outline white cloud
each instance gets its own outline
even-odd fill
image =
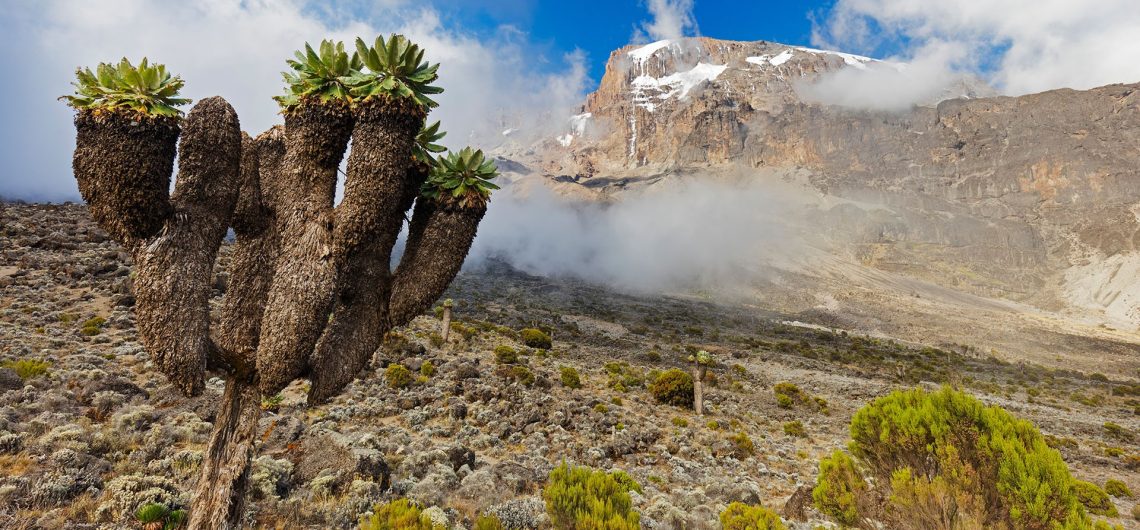
[[[70,110],[54,98],[70,91],[75,67],[126,57],[136,60],[145,55],[186,79],[186,95],[196,100],[214,95],[223,95],[237,110],[244,129],[255,134],[281,121],[271,97],[282,92],[280,74],[288,57],[304,43],[329,38],[350,41],[359,35],[368,40],[381,33],[402,32],[426,47],[428,60],[441,63],[439,84],[447,90],[437,98],[441,105],[429,119],[442,119],[451,147],[490,140],[488,118],[503,115],[537,116],[558,113],[568,117],[584,93],[587,82],[581,56],[570,57],[566,69],[551,68],[547,60],[531,53],[525,37],[509,29],[483,39],[444,25],[431,8],[415,8],[401,0],[366,2],[355,0],[320,5],[299,0],[207,0],[192,2],[168,2],[156,0],[45,0],[34,2],[11,2],[0,6],[0,53],[11,72],[20,72],[19,82],[0,83],[0,167],[0,195],[37,200],[78,199],[78,193],[69,168],[74,141]]]
[[[943,99],[962,95],[958,85],[963,81],[963,76],[953,65],[960,63],[966,52],[958,43],[929,43],[905,64],[892,61],[867,63],[866,68],[843,68],[823,76],[812,82],[801,82],[796,85],[797,92],[805,101],[882,111],[905,111],[917,104],[932,104]]]
[[[711,178],[671,179],[614,203],[573,202],[557,197],[543,185],[528,186],[520,195],[512,185],[494,195],[468,262],[475,267],[490,256],[504,259],[520,270],[537,275],[574,277],[624,290],[640,292],[724,285],[754,277],[772,257],[794,255],[797,246],[785,223],[791,215],[790,192],[774,182],[758,182],[754,175],[735,182],[721,182]]]
[[[980,72],[997,88],[1007,94],[1015,95],[1065,87],[1085,89],[1112,83],[1140,81],[1140,9],[1135,0],[1103,0],[1089,1],[1055,0],[838,0],[814,31],[813,41],[816,45],[864,52],[899,46],[903,48],[901,59],[932,62],[940,57],[925,54],[933,45],[958,47],[966,53],[953,58],[943,57],[943,70],[953,72]]]
[[[681,39],[691,31],[697,31],[697,24],[693,14],[694,0],[646,0],[646,5],[652,20],[643,23],[635,40],[646,35],[652,41]]]

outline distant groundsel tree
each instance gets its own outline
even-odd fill
[[[123,62],[78,70],[75,95],[61,97],[76,110],[77,143],[73,165],[79,188],[95,220],[134,256],[137,332],[159,369],[186,395],[202,392],[207,369],[227,375],[227,384],[189,512],[189,528],[210,530],[240,526],[262,395],[273,396],[296,378],[310,379],[309,404],[320,403],[338,394],[364,367],[388,330],[406,323],[432,305],[460,270],[485,211],[497,168],[481,152],[469,148],[440,157],[438,124],[425,127],[426,114],[433,108],[438,66],[424,62],[424,50],[397,34],[370,46],[359,38],[351,55],[341,43],[325,41],[315,50],[307,44],[288,65],[286,94],[277,98],[286,122],[252,138],[242,132],[234,109],[220,96],[200,100],[184,118],[177,107],[190,102],[177,96],[184,82],[157,64]],[[209,301],[215,256],[229,228],[236,233],[230,281],[218,320],[211,325]],[[413,209],[405,253],[394,271],[389,265],[393,246],[408,211]],[[343,201],[334,207],[337,171],[351,141]],[[168,194],[177,144],[179,170],[174,191]]]

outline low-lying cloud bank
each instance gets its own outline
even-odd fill
[[[477,267],[489,258],[501,259],[530,274],[558,277],[573,277],[627,291],[646,292],[706,286],[723,286],[752,277],[768,256],[789,252],[795,247],[780,220],[785,217],[786,207],[778,195],[761,185],[742,185],[708,181],[678,180],[615,203],[605,204],[568,201],[540,185],[529,188],[526,193],[514,193],[508,188],[494,196],[469,258],[469,266]]]

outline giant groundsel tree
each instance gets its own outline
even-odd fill
[[[271,395],[298,378],[310,379],[309,403],[320,403],[336,395],[362,370],[388,330],[408,322],[436,301],[459,271],[485,212],[496,167],[479,152],[468,149],[438,158],[439,123],[425,127],[425,116],[435,105],[437,66],[424,62],[424,51],[400,35],[367,43],[358,39],[351,55],[341,43],[324,41],[316,50],[307,45],[288,64],[286,95],[277,97],[285,122],[253,138],[242,132],[234,109],[220,96],[200,100],[184,118],[177,107],[188,102],[177,95],[184,82],[156,64],[123,62],[79,70],[76,94],[62,98],[77,110],[74,173],[94,219],[133,255],[138,335],[161,371],[187,396],[202,393],[207,370],[226,375],[227,384],[190,509],[190,528],[231,528],[240,525],[262,394]],[[209,295],[217,250],[230,227],[235,233],[230,284],[216,319],[210,316]],[[395,270],[390,267],[392,249],[406,215],[414,205],[405,252]],[[337,173],[351,140],[343,200],[334,206]],[[178,173],[173,193],[168,193],[177,144]]]

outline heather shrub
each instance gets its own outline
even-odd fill
[[[1108,494],[1097,485],[1089,482],[1077,480],[1075,484],[1076,495],[1080,503],[1092,513],[1096,515],[1115,517],[1119,515],[1118,511]]]
[[[999,407],[985,405],[972,396],[948,387],[932,393],[919,389],[893,392],[860,409],[851,420],[849,448],[852,458],[839,451],[822,462],[813,498],[818,508],[844,525],[865,527],[874,526],[868,521],[879,521],[893,528],[955,529],[998,528],[1017,530],[1089,529],[1093,527],[1080,496],[1081,489],[1096,504],[1095,492],[1074,480],[1060,455],[1030,422],[1017,419]]]
[[[411,371],[402,364],[395,363],[389,365],[385,371],[385,378],[389,386],[396,389],[405,388],[409,386],[413,383],[413,377]]]
[[[783,428],[784,433],[790,436],[801,438],[806,438],[807,434],[806,429],[801,421],[797,420],[784,423]]]
[[[19,377],[26,381],[46,374],[52,363],[47,361],[28,359],[19,359],[12,361],[7,361],[0,363],[0,367],[9,368],[16,372]]]
[[[693,407],[693,379],[691,375],[681,369],[671,369],[660,374],[649,387],[650,392],[658,402],[681,407],[689,408]]]
[[[1104,490],[1109,496],[1120,498],[1133,498],[1133,493],[1125,483],[1116,479],[1108,479],[1105,484]]]
[[[360,530],[443,530],[442,526],[434,526],[429,516],[417,505],[404,498],[374,506],[372,514],[361,519],[360,524]]]
[[[568,388],[575,389],[579,389],[582,385],[578,371],[574,367],[566,366],[562,366],[560,369],[560,377],[562,385]]]
[[[549,349],[552,347],[552,339],[548,334],[538,329],[530,328],[520,330],[520,339],[526,346],[534,348]]]
[[[640,515],[632,509],[630,491],[642,492],[640,485],[622,471],[616,471],[609,473],[587,467],[571,466],[565,463],[552,470],[543,494],[551,524],[557,530],[595,529],[600,530],[638,530],[640,526]]]
[[[786,530],[786,527],[779,516],[773,511],[762,506],[749,505],[739,502],[732,502],[720,515],[721,526],[723,530]]]
[[[497,362],[501,364],[518,364],[519,358],[517,351],[512,347],[505,345],[499,345],[494,350],[494,354]]]
[[[734,434],[729,437],[729,441],[733,447],[733,452],[735,457],[742,460],[754,454],[755,449],[753,441],[751,439],[745,432],[741,431]]]

